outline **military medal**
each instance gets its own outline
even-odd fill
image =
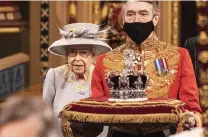
[[[169,71],[168,72],[168,67],[167,62],[165,58],[162,58],[154,60],[155,69],[158,75],[161,76],[166,75]]]

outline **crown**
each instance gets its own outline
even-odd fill
[[[138,75],[134,75],[131,73],[127,73],[121,72],[119,76],[112,74],[107,78],[107,83],[110,90],[110,96],[111,98],[120,99],[130,99],[141,98],[145,97],[145,91],[147,86],[147,82],[148,78],[147,75],[143,74]]]
[[[135,51],[128,49],[127,49],[123,51],[124,59],[124,69],[120,72],[109,72],[107,75],[107,79],[106,79],[108,86],[110,90],[110,97],[116,99],[130,99],[143,98],[145,97],[145,93],[148,83],[148,75],[143,72],[144,65],[144,54],[136,53],[133,52]]]

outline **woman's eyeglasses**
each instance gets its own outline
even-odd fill
[[[76,57],[78,53],[81,57],[87,58],[91,53],[90,51],[86,50],[69,50],[68,52],[68,56],[71,57]]]

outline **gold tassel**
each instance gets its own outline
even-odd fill
[[[194,115],[196,124],[197,127],[201,127],[202,125],[202,116],[199,112],[195,112],[195,117]]]
[[[179,116],[175,114],[162,113],[154,114],[134,114],[128,114],[124,115],[118,114],[101,114],[85,113],[70,111],[65,111],[61,114],[64,115],[61,117],[65,117],[68,121],[74,120],[73,121],[85,122],[100,123],[178,123],[179,121]]]

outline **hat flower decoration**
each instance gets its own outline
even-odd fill
[[[68,47],[72,47],[76,48],[79,46],[90,46],[94,49],[93,50],[97,55],[103,53],[104,53],[109,51],[113,49],[106,43],[102,41],[107,40],[102,38],[102,35],[108,31],[109,29],[110,31],[110,27],[109,27],[106,29],[100,30],[98,25],[90,23],[74,23],[72,24],[64,25],[63,30],[58,27],[60,35],[62,36],[62,39],[56,41],[50,46],[48,50],[55,55],[64,56],[66,55],[66,50]]]

